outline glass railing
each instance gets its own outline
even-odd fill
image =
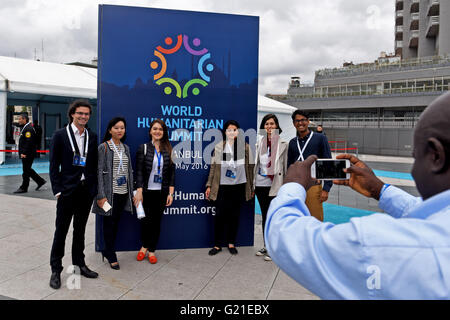
[[[329,128],[396,128],[413,128],[417,124],[418,118],[413,116],[397,117],[392,116],[384,117],[376,118],[378,117],[350,116],[348,117],[336,117],[330,118],[326,117],[322,118],[318,117],[310,117],[311,122],[319,123],[323,126]]]
[[[351,76],[359,74],[374,72],[392,72],[413,69],[428,68],[443,65],[450,65],[450,54],[445,56],[435,56],[401,60],[389,63],[377,63],[363,64],[337,68],[328,68],[315,71],[316,79],[327,78]]]
[[[273,99],[278,100],[312,99],[329,98],[343,97],[360,96],[390,95],[407,94],[431,92],[441,92],[450,90],[450,84],[435,84],[433,85],[427,85],[412,87],[404,87],[383,89],[371,90],[346,91],[332,92],[322,92],[299,94],[274,95],[268,94],[267,96]]]
[[[417,30],[413,30],[415,31],[412,31],[410,35],[410,39],[414,38],[418,38],[419,36],[419,31]]]
[[[431,24],[439,24],[439,16],[431,16],[430,21]]]

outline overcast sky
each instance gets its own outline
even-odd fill
[[[395,9],[393,0],[203,0],[167,0],[161,1],[139,0],[112,0],[108,1],[86,0],[0,0],[0,55],[29,59],[37,58],[46,61],[63,63],[76,61],[89,62],[97,56],[98,12],[98,4],[114,4],[161,8],[260,16],[259,79],[259,94],[285,94],[291,76],[300,76],[304,82],[314,82],[314,70],[341,66],[344,61],[363,62],[373,62],[382,51],[394,52],[394,17]],[[42,40],[44,44],[44,54],[42,54]]]

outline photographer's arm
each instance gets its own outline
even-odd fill
[[[422,201],[421,198],[417,198],[394,186],[390,186],[385,190],[380,199],[380,193],[385,183],[378,178],[377,178],[371,169],[362,161],[353,155],[343,154],[336,157],[338,159],[348,159],[352,165],[352,166],[344,171],[351,174],[350,179],[343,181],[335,180],[333,184],[348,186],[367,197],[370,197],[379,200],[379,206],[383,211],[396,218],[405,217],[410,209]]]
[[[359,220],[337,226],[330,223],[323,223],[311,216],[305,204],[306,190],[317,182],[310,177],[310,166],[315,160],[316,156],[311,156],[303,162],[297,162],[289,167],[284,184],[280,189],[277,196],[271,203],[267,216],[265,231],[266,244],[270,255],[274,261],[281,269],[307,289],[323,298],[330,299],[357,298],[367,298],[366,275],[365,263],[360,263],[367,258],[360,242],[359,231]]]

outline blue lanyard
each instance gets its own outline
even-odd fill
[[[156,156],[157,154],[158,164],[158,175],[160,175],[161,161],[162,156],[162,152],[158,153],[155,148]]]

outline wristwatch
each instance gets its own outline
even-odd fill
[[[167,194],[172,197],[175,195],[173,194],[169,194],[171,193]]]

